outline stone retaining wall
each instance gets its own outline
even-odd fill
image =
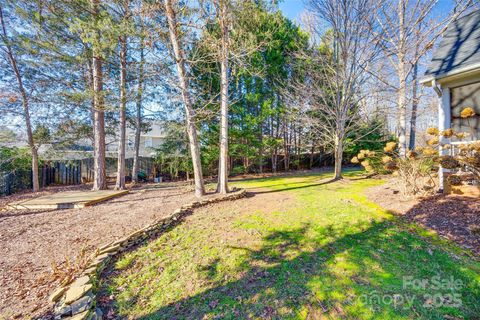
[[[60,319],[81,320],[85,319],[92,320],[102,319],[102,314],[101,310],[95,307],[96,303],[97,279],[102,270],[115,255],[125,251],[132,247],[142,243],[146,240],[157,236],[175,224],[181,219],[187,215],[192,213],[193,209],[214,203],[225,201],[238,199],[246,196],[246,190],[240,190],[218,197],[196,201],[181,207],[168,216],[158,220],[143,228],[131,233],[125,237],[113,242],[108,243],[98,248],[96,252],[92,257],[89,266],[83,271],[79,277],[69,284],[60,286],[50,296],[49,300],[55,304],[54,311],[55,319]]]

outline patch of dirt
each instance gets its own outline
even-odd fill
[[[0,211],[0,288],[0,318],[22,318],[43,316],[48,319],[51,307],[48,302],[48,296],[59,284],[58,273],[67,268],[72,268],[94,252],[97,247],[120,238],[150,223],[154,220],[169,214],[183,204],[193,201],[195,197],[190,187],[171,186],[159,188],[149,185],[145,189],[135,190],[129,194],[97,205],[80,209],[52,210],[8,210],[4,208]],[[1,199],[3,207],[8,202],[21,200],[67,189],[72,191],[75,187],[67,188],[51,188],[36,194],[31,193],[19,194]],[[83,250],[85,255],[77,256]],[[59,269],[54,272],[54,265]]]
[[[250,196],[233,201],[227,201],[196,209],[193,215],[187,217],[185,222],[187,225],[202,226],[206,228],[213,223],[216,227],[214,236],[218,242],[224,243],[235,242],[239,243],[244,235],[238,234],[232,234],[231,224],[233,220],[242,216],[251,214],[259,211],[264,212],[281,212],[289,210],[295,204],[293,195],[287,192],[273,192],[269,190],[261,188],[248,189]],[[212,215],[212,211],[217,214]]]
[[[410,221],[417,223],[428,229],[433,230],[443,237],[448,239],[454,241],[462,247],[468,249],[478,257],[480,257],[480,203],[479,199],[454,195],[445,195],[441,194],[429,197],[415,199],[415,198],[406,199],[400,192],[394,179],[390,179],[384,185],[373,187],[367,191],[367,196],[371,201],[375,202],[384,208],[397,214],[401,215]]]
[[[403,196],[399,187],[398,180],[387,177],[383,177],[381,178],[387,182],[384,184],[380,185],[370,188],[366,191],[366,195],[371,201],[376,203],[382,207],[396,214],[403,214],[409,210],[421,200],[413,197],[407,197]]]

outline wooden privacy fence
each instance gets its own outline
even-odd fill
[[[10,172],[0,172],[0,195],[9,195],[16,192],[23,190],[32,188],[31,170],[17,170]]]
[[[54,184],[61,185],[73,185],[81,183],[81,173],[82,169],[81,162],[82,161],[76,160],[75,161],[63,162],[55,162],[45,166],[41,170],[42,172],[40,176],[40,183],[42,186],[46,186]]]
[[[81,183],[81,161],[70,161],[68,162],[52,162],[46,163],[39,168],[39,183],[42,188],[50,185],[73,185]],[[15,170],[8,172],[0,172],[0,195],[9,195],[13,193],[32,188],[32,170]]]
[[[60,161],[49,161],[39,167],[39,181],[40,187],[45,187],[51,185],[74,185],[92,181],[94,176],[93,167],[93,157],[80,160]],[[14,170],[7,172],[0,172],[0,196],[7,195],[24,190],[32,188],[32,170]],[[153,174],[154,160],[150,158],[139,157],[139,171],[144,171],[148,177]],[[115,176],[117,163],[115,158],[106,158],[106,167],[108,176]],[[126,176],[130,176],[133,165],[133,159],[126,159]]]
[[[84,182],[89,182],[93,181],[94,177],[94,158],[87,158],[85,159],[79,160],[81,163],[81,177]],[[139,170],[145,173],[148,177],[152,175],[154,170],[152,169],[155,167],[155,163],[154,159],[145,157],[139,157]],[[106,173],[108,177],[116,177],[117,171],[117,159],[115,158],[105,157]],[[131,178],[131,176],[133,165],[133,158],[127,158],[125,165],[125,174],[127,178]]]

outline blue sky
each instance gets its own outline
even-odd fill
[[[284,14],[293,21],[297,20],[304,9],[305,9],[304,0],[283,0],[280,4],[280,8]],[[439,0],[434,11],[435,12],[440,12],[448,10],[448,11],[452,9],[452,6],[454,2],[453,0]]]
[[[280,3],[280,8],[284,14],[285,15],[290,19],[293,21],[297,21],[296,20],[304,9],[304,1],[302,0],[282,0],[284,1]]]

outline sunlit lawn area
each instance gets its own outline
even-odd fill
[[[232,203],[200,209],[180,225],[162,236],[120,257],[114,265],[115,270],[103,285],[106,295],[113,295],[118,316],[128,318],[155,319],[327,319],[331,318],[364,319],[443,319],[446,314],[452,319],[477,319],[480,314],[480,264],[464,256],[459,249],[438,239],[421,229],[403,223],[368,200],[363,193],[366,188],[383,183],[378,180],[357,178],[358,172],[349,172],[347,181],[328,182],[329,173],[242,181],[234,184],[260,193],[252,197]],[[287,200],[281,209],[272,210],[268,200],[278,202],[282,196]]]

